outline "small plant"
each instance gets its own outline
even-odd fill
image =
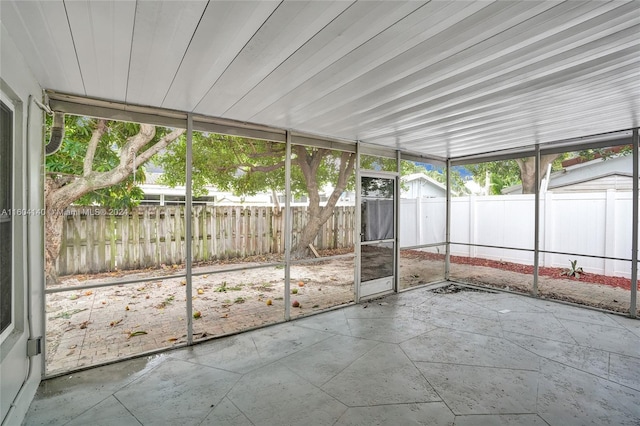
[[[247,300],[245,298],[241,297],[237,297],[234,301],[234,303],[239,304],[243,303]]]
[[[293,288],[291,291],[292,294],[296,294],[298,293],[298,289],[297,288]]]
[[[225,281],[223,281],[221,285],[214,289],[216,290],[213,291],[218,292],[226,292],[227,290],[227,282]]]
[[[173,295],[165,298],[166,299],[157,305],[155,307],[159,309],[162,309],[166,307],[171,304],[174,300],[174,296]]]
[[[579,279],[581,274],[584,274],[583,268],[577,266],[577,260],[573,260],[572,262],[570,259],[570,263],[571,267],[564,270],[561,274],[562,275],[572,276],[576,278],[577,279]]]

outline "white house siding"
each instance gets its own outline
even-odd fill
[[[44,336],[42,312],[44,282],[43,251],[43,219],[41,215],[20,216],[14,215],[12,219],[14,240],[13,255],[15,329],[0,345],[0,420],[7,425],[20,424],[34,396],[42,374],[42,354],[28,359],[26,353],[27,341],[29,337],[29,325],[27,288],[31,287],[31,330],[34,336]],[[43,207],[42,150],[42,113],[34,103],[31,107],[31,117],[27,120],[29,94],[41,101],[41,89],[2,22],[0,26],[0,88],[3,94],[14,106],[14,144],[13,148],[14,162],[13,188],[14,192],[13,208],[30,211],[40,211]],[[29,122],[29,140],[27,140],[27,122]]]

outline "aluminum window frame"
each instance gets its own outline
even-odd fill
[[[16,305],[15,256],[16,250],[15,243],[15,222],[12,218],[15,201],[15,185],[16,183],[14,166],[16,157],[15,147],[16,127],[16,113],[14,104],[4,92],[0,91],[0,102],[4,110],[5,107],[10,113],[11,129],[11,136],[8,145],[9,160],[7,173],[9,181],[9,201],[8,212],[4,212],[4,206],[0,212],[0,223],[9,223],[10,238],[8,243],[10,255],[9,265],[10,269],[9,274],[9,280],[11,291],[11,298],[10,305],[11,309],[10,322],[5,329],[0,332],[0,344],[4,343],[7,339],[16,329]],[[0,173],[4,173],[4,167],[1,167]],[[5,244],[5,241],[0,241],[0,244]],[[0,167],[5,165],[0,164]]]

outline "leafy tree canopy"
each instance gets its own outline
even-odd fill
[[[260,192],[272,190],[282,194],[285,189],[285,144],[217,134],[194,132],[192,151],[192,181],[193,193],[196,197],[206,195],[206,186],[212,186],[222,191],[231,192],[235,195],[254,195]],[[309,195],[309,185],[321,189],[328,185],[333,187],[339,178],[342,152],[337,151],[323,150],[322,156],[317,158],[319,165],[310,183],[305,177],[302,168],[308,159],[298,158],[302,155],[309,156],[320,149],[308,147],[301,149],[292,149],[291,191],[294,197]],[[167,148],[164,154],[156,162],[164,171],[161,182],[169,186],[185,185],[186,141],[182,139]],[[396,159],[361,155],[361,165],[363,169],[382,171],[396,171]],[[444,182],[444,177],[436,171],[428,171],[423,167],[407,161],[401,161],[401,175],[421,172],[437,177],[438,181]],[[355,183],[353,174],[349,174],[346,189],[353,190]]]
[[[489,193],[492,195],[500,195],[502,190],[505,188],[523,183],[522,174],[522,163],[535,161],[533,157],[528,157],[517,160],[509,160],[488,162],[465,166],[465,168],[471,172],[475,181],[480,185],[484,185],[487,173],[490,181]],[[557,155],[551,162],[551,168],[552,172],[563,170],[562,162],[568,159],[579,158],[583,161],[589,161],[597,158],[601,158],[605,161],[620,155],[629,155],[632,151],[632,145],[611,148],[588,149],[579,151],[568,152]],[[546,167],[540,171],[543,176],[546,172]]]
[[[47,174],[61,176],[71,180],[83,175],[84,163],[93,133],[98,124],[98,120],[86,117],[65,115],[65,133],[63,142],[59,150],[54,154],[46,157],[45,166]],[[77,199],[73,204],[82,205],[97,205],[114,208],[123,208],[137,205],[144,195],[139,185],[145,182],[145,170],[142,165],[136,168],[136,172],[123,181],[107,188],[92,191]],[[106,130],[98,142],[92,164],[92,171],[105,172],[112,170],[118,166],[121,160],[119,151],[125,144],[129,138],[137,134],[140,129],[140,125],[135,123],[116,121],[106,121]],[[171,129],[157,128],[155,136],[151,141],[136,154],[141,154],[149,147],[155,144],[160,138],[169,133]],[[47,116],[47,141],[51,126],[51,117]]]

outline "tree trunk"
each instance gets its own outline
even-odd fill
[[[309,245],[313,243],[313,242],[326,220],[322,220],[320,217],[309,215],[306,226],[302,231],[296,245],[292,250],[292,258],[299,259],[307,256],[309,249]]]
[[[63,210],[68,206],[62,207],[56,202],[55,193],[55,180],[47,175],[45,185],[45,199],[46,213],[44,218],[45,236],[45,276],[47,284],[53,284],[57,282],[58,278],[58,270],[56,264],[60,252],[64,221]]]
[[[535,157],[530,157],[522,159],[515,159],[520,169],[522,185],[522,194],[534,194],[537,188],[540,184],[543,178],[548,165],[552,163],[560,154],[549,154],[540,156],[539,179],[536,183],[535,174]]]
[[[297,259],[305,257],[309,251],[308,246],[313,242],[321,228],[332,216],[336,205],[340,197],[346,188],[349,178],[353,170],[355,162],[355,154],[343,152],[340,157],[338,178],[332,193],[324,206],[320,206],[319,186],[317,179],[317,172],[325,157],[330,155],[331,151],[324,149],[308,149],[302,146],[296,146],[296,162],[300,167],[305,180],[309,198],[309,206],[307,212],[307,222],[295,246],[292,250],[292,257]]]

